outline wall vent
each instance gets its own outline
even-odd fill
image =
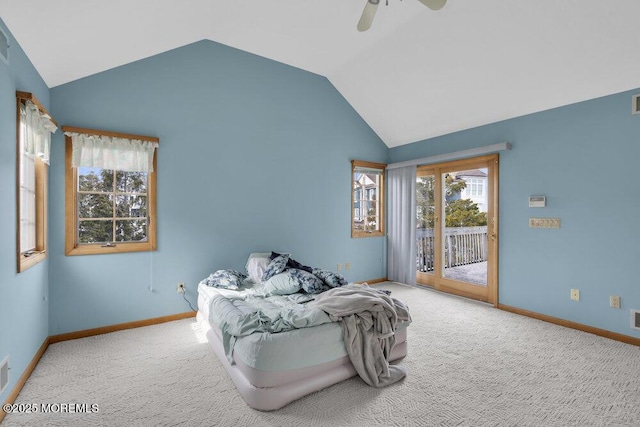
[[[631,328],[640,330],[640,310],[631,310]]]
[[[8,38],[6,34],[0,28],[0,57],[4,62],[8,64],[9,60],[8,53]]]
[[[9,381],[9,357],[7,356],[2,362],[0,365],[0,394],[5,390],[8,385]]]
[[[640,94],[636,95],[635,94],[632,98],[632,114],[640,114]]]

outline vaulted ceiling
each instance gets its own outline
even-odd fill
[[[640,87],[640,0],[450,0],[440,11],[432,11],[416,0],[382,0],[370,31],[359,32],[355,29],[366,0],[60,0],[0,0],[0,16],[49,86],[52,87],[203,39],[208,39],[325,76],[390,148],[480,125]]]

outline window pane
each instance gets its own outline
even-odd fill
[[[20,190],[20,220],[28,220],[29,218],[29,207],[28,203],[29,197],[29,190],[26,188],[21,187]]]
[[[36,196],[35,191],[33,192],[29,192],[27,196],[28,214],[28,221],[31,225],[36,223]]]
[[[383,190],[382,186],[384,173],[384,167],[377,168],[375,164],[359,165],[354,162],[353,173],[353,214],[352,232],[365,234],[381,232],[382,228],[381,220],[381,195]]]
[[[139,217],[147,217],[147,196],[117,196],[116,209],[116,216],[120,218]]]
[[[118,192],[133,193],[146,193],[147,181],[147,172],[128,172],[116,171],[116,189]]]
[[[79,191],[90,191],[109,192],[113,192],[113,171],[95,168],[78,167],[78,187]]]
[[[20,183],[30,190],[35,191],[35,157],[28,155],[24,155],[22,159],[22,165],[24,173],[23,179],[25,180]]]
[[[35,236],[32,238],[30,235],[31,231],[31,227],[28,220],[20,220],[20,252],[22,253],[31,250],[35,249],[35,243],[31,244],[32,241],[35,242]]]
[[[28,228],[28,232],[27,247],[23,250],[35,250],[36,248],[36,226],[35,222],[30,222],[27,227]]]
[[[83,244],[92,243],[104,243],[113,241],[113,221],[105,221],[95,220],[93,221],[79,221],[78,233],[79,243]]]
[[[113,207],[112,202],[113,198],[112,194],[78,194],[78,218],[113,218]]]
[[[35,230],[36,218],[36,197],[35,190],[30,190],[24,187],[20,187],[20,194],[20,252],[23,252],[35,249],[36,229]]]
[[[22,155],[20,159],[20,186],[27,186],[27,181],[28,171],[27,169],[28,165],[28,161],[29,159],[27,155]]]
[[[377,201],[377,190],[380,184],[381,177],[383,170],[363,169],[356,167],[354,173],[354,188],[356,204],[356,208],[359,215],[354,216],[353,230],[371,232],[379,230],[379,222],[378,217],[379,213]]]
[[[147,235],[147,220],[116,220],[116,241],[121,242],[146,241]]]

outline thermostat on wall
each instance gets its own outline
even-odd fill
[[[546,205],[546,197],[544,196],[530,196],[529,199],[529,207],[534,208],[538,208],[545,207]]]

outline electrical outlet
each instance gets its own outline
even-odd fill
[[[339,272],[342,268],[342,266],[339,262],[337,265],[337,269]]]
[[[185,292],[185,286],[182,282],[177,285],[177,289],[176,290],[178,294],[184,294]]]
[[[577,289],[571,289],[571,293],[570,296],[571,300],[578,301],[580,301],[580,291]]]
[[[621,300],[620,296],[612,295],[610,297],[610,307],[615,308],[620,308],[621,306]]]
[[[345,269],[348,270],[350,269],[351,265],[349,262],[346,262],[345,265]]]

